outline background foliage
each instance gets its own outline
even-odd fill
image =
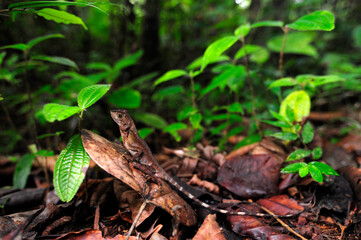
[[[26,153],[29,145],[38,140],[43,148],[60,152],[76,131],[77,121],[74,117],[62,122],[47,123],[43,113],[44,104],[55,103],[72,106],[77,104],[77,94],[84,88],[93,84],[112,84],[109,93],[96,104],[84,116],[83,127],[96,130],[109,138],[118,138],[116,127],[109,118],[109,109],[117,108],[135,109],[134,115],[145,135],[154,130],[172,134],[175,140],[168,145],[174,144],[180,139],[177,131],[191,125],[195,133],[206,134],[218,144],[223,129],[232,124],[243,121],[241,116],[252,117],[252,95],[246,77],[244,52],[240,51],[242,45],[240,41],[227,50],[227,56],[234,56],[235,66],[224,64],[211,64],[192,82],[183,72],[178,72],[179,78],[158,85],[154,84],[161,75],[172,68],[193,73],[200,65],[195,60],[202,55],[207,47],[216,40],[233,33],[240,25],[268,20],[290,23],[302,16],[317,10],[327,10],[333,13],[336,19],[336,28],[331,32],[313,32],[293,31],[289,33],[283,61],[283,76],[295,77],[301,74],[326,75],[331,74],[347,80],[320,88],[306,89],[312,97],[312,110],[332,110],[341,105],[356,102],[359,98],[361,30],[359,11],[361,7],[358,1],[280,0],[207,1],[177,0],[166,1],[152,0],[144,1],[140,0],[110,1],[93,1],[96,7],[60,6],[56,10],[63,10],[80,17],[69,21],[77,24],[60,24],[54,21],[47,21],[43,14],[50,14],[43,8],[41,14],[27,14],[21,11],[9,15],[1,11],[0,22],[0,47],[23,43],[29,44],[31,40],[43,36],[58,36],[54,38],[46,38],[27,49],[25,45],[18,45],[14,48],[0,50],[1,76],[1,123],[0,152],[5,153]],[[280,92],[279,88],[268,88],[271,82],[282,77],[278,67],[280,44],[283,38],[283,32],[278,26],[251,30],[246,39],[249,68],[256,101],[257,119],[262,120],[271,118],[269,110],[278,111],[281,101],[291,91]],[[257,133],[256,122],[252,120],[246,130],[252,135]],[[5,10],[14,1],[1,1],[0,7]],[[244,127],[236,126],[234,133],[245,131]],[[195,101],[200,111],[192,113]],[[225,79],[226,84],[218,84]]]

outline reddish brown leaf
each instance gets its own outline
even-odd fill
[[[322,121],[329,121],[333,119],[342,117],[346,116],[346,112],[342,111],[338,111],[336,112],[311,112],[308,117],[309,120]]]
[[[147,176],[133,167],[129,162],[129,154],[123,146],[115,143],[110,142],[104,138],[90,131],[83,129],[81,134],[84,147],[86,151],[95,162],[102,168],[110,174],[119,179],[141,195],[148,198],[149,202],[165,210],[183,224],[189,226],[194,225],[196,221],[195,215],[192,209],[168,184],[162,180],[157,181],[157,184],[151,182]]]
[[[188,181],[188,184],[193,185],[197,185],[197,186],[205,188],[207,191],[218,194],[219,192],[219,186],[215,184],[208,181],[202,180],[195,174],[194,174],[192,178]]]
[[[216,221],[216,215],[212,214],[211,214],[207,216],[202,225],[198,230],[196,234],[193,238],[193,240],[224,240],[226,239],[223,233],[222,229],[221,229]]]
[[[295,239],[288,235],[284,234],[273,228],[264,222],[259,219],[255,217],[249,216],[241,216],[231,215],[227,218],[230,223],[233,231],[243,236],[247,236],[256,239],[266,239],[271,240],[275,239],[280,240],[288,240]]]
[[[277,193],[277,185],[279,177],[280,163],[276,159],[269,155],[253,155],[251,156],[244,156],[228,159],[225,164],[221,168],[217,180],[221,185],[233,193],[243,198],[247,198],[260,197],[266,195],[272,195]]]
[[[342,147],[348,151],[351,152],[355,152],[359,155],[361,155],[361,135],[359,135],[349,134],[349,135],[342,139],[337,145]]]
[[[250,144],[239,148],[235,150],[228,154],[225,158],[226,160],[234,158],[238,156],[241,156],[249,152],[253,149],[259,144],[257,143],[252,143],[254,144]]]
[[[269,198],[259,199],[257,203],[266,208],[272,212],[277,215],[283,215],[294,214],[302,212],[304,209],[302,206],[297,203],[294,199],[290,199],[287,195],[277,195]]]

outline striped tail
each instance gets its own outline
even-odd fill
[[[180,185],[170,176],[166,173],[164,179],[168,182],[181,192],[187,196],[187,197],[203,207],[211,210],[217,212],[224,214],[236,215],[240,215],[244,216],[246,215],[250,216],[263,217],[292,217],[297,215],[300,213],[295,214],[281,215],[276,215],[260,213],[250,213],[239,211],[230,211],[222,209],[217,208],[206,203],[198,199],[192,194],[190,193],[186,190]]]

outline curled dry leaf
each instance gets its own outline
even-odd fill
[[[193,175],[193,172],[196,168],[198,163],[198,159],[185,157],[185,158],[182,159],[180,168],[178,170],[177,175],[181,177],[189,177]]]
[[[201,180],[195,173],[192,178],[189,180],[188,184],[192,185],[196,185],[200,187],[204,187],[208,191],[214,193],[219,194],[219,189],[218,185],[215,184],[204,180]]]
[[[226,155],[225,159],[227,160],[235,157],[244,155],[251,151],[253,149],[257,146],[258,146],[258,143],[252,143],[254,144],[250,144],[239,148],[233,151],[227,155]]]
[[[278,190],[277,184],[279,177],[280,163],[275,158],[270,155],[253,155],[249,156],[244,156],[228,159],[221,168],[217,179],[218,183],[233,193],[243,198],[249,198],[260,197],[266,195],[274,195]]]
[[[233,231],[243,236],[248,236],[254,239],[269,239],[286,240],[290,240],[297,239],[282,233],[276,229],[270,226],[261,220],[255,217],[249,216],[239,216],[231,215],[227,218],[230,223]]]
[[[361,155],[361,135],[359,135],[349,134],[349,135],[342,139],[337,145],[342,147],[348,151],[350,152],[354,152],[358,155]]]
[[[196,234],[193,238],[193,240],[226,240],[222,230],[216,221],[216,215],[212,214],[209,214],[205,219],[202,225],[198,230]]]
[[[122,181],[141,195],[148,198],[149,202],[165,210],[183,224],[189,226],[196,224],[196,218],[192,209],[168,184],[162,180],[157,181],[157,184],[151,182],[145,174],[139,171],[129,164],[130,156],[124,147],[119,144],[113,143],[98,135],[88,130],[83,129],[81,134],[84,147],[85,150],[96,163],[107,172]]]
[[[304,209],[301,205],[298,204],[295,200],[290,198],[286,195],[277,195],[269,198],[259,199],[257,203],[266,208],[272,212],[277,215],[284,215],[301,213]]]

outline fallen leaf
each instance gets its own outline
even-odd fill
[[[290,240],[297,239],[285,234],[284,234],[277,230],[277,229],[270,226],[261,220],[255,217],[249,216],[241,216],[231,215],[226,218],[230,223],[232,227],[232,230],[240,235],[245,236],[251,237],[254,239],[263,239]]]
[[[130,156],[124,147],[119,144],[113,143],[98,135],[88,130],[83,129],[81,134],[84,147],[85,150],[96,163],[107,172],[128,185],[142,196],[147,198],[149,202],[163,209],[178,220],[181,223],[187,226],[195,225],[196,221],[195,214],[191,207],[165,182],[160,179],[156,184],[151,182],[147,176],[133,167],[129,162],[130,160]]]
[[[238,156],[240,156],[244,155],[249,152],[259,144],[257,143],[252,143],[254,144],[250,144],[239,148],[231,152],[228,155],[227,154],[225,158],[226,160],[234,158]]]
[[[283,215],[296,214],[301,212],[305,209],[300,205],[295,200],[290,198],[286,195],[277,195],[267,198],[265,198],[257,200],[257,203],[266,208],[272,212],[277,215]]]
[[[196,234],[193,238],[193,240],[226,240],[222,230],[216,221],[216,215],[212,214],[209,214],[205,219],[202,225],[201,226],[198,230]]]
[[[259,197],[267,195],[274,195],[278,190],[277,184],[279,179],[280,164],[276,159],[269,155],[250,155],[246,156],[237,157],[227,160],[221,168],[217,179],[218,183],[231,192],[243,198],[250,198]]]
[[[219,194],[219,186],[215,184],[208,181],[202,180],[195,174],[193,176],[188,182],[189,185],[197,185],[197,186],[205,188],[208,191],[214,193]]]

